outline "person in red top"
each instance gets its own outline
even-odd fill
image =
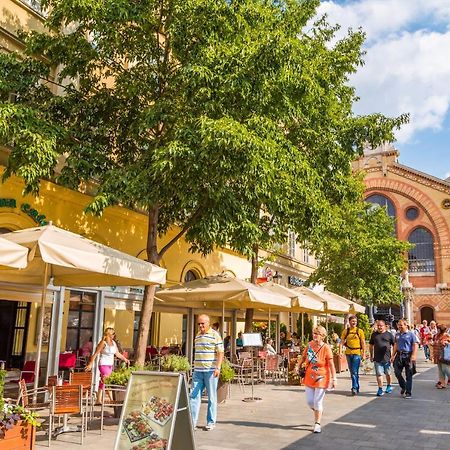
[[[325,328],[321,326],[318,326],[313,329],[313,339],[308,345],[304,351],[299,365],[306,367],[306,373],[304,378],[305,392],[308,405],[313,411],[315,424],[313,429],[314,433],[321,433],[321,428],[320,422],[323,412],[323,401],[327,388],[335,389],[337,383],[335,367],[333,361],[332,351],[329,345],[324,342],[327,335]]]
[[[430,355],[430,350],[428,344],[430,337],[431,339],[430,327],[429,329],[427,320],[423,320],[419,331],[420,333],[420,342],[423,347],[425,357],[426,361],[427,361],[431,360]]]

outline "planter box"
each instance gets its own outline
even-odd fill
[[[294,378],[292,375],[294,369],[296,364],[297,364],[297,359],[294,358],[289,360],[287,371],[288,369],[288,385],[301,385],[301,380],[297,378],[299,377]]]
[[[217,401],[220,405],[220,403],[224,403],[228,397],[229,393],[229,389],[230,383],[228,382],[224,382],[219,379],[217,391]]]
[[[342,355],[340,356],[336,354],[334,354],[333,357],[333,361],[335,366],[336,372],[337,373],[339,373],[348,370],[347,360],[345,355]]]
[[[4,438],[0,438],[0,450],[21,450],[30,449],[30,450],[35,448],[35,427],[27,423],[19,422],[12,428],[6,431]]]
[[[114,391],[112,392],[113,396],[113,401],[116,402],[124,404],[126,393],[125,391]],[[122,410],[122,405],[118,406],[114,406],[113,408],[114,412],[114,418],[120,418]]]

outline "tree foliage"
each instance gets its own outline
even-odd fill
[[[388,216],[385,209],[361,201],[356,203],[344,205],[336,210],[332,222],[327,223],[327,231],[319,231],[320,235],[311,239],[311,247],[320,261],[319,267],[310,278],[309,282],[319,282],[325,284],[328,289],[345,297],[357,300],[362,300],[364,304],[382,304],[399,303],[403,300],[400,284],[400,274],[405,268],[405,253],[411,247],[408,243],[400,241],[396,238],[393,219]]]
[[[295,230],[302,240],[340,204],[355,201],[359,193],[352,180],[350,162],[367,141],[374,145],[393,138],[393,130],[406,121],[404,116],[392,119],[377,115],[358,117],[351,112],[356,96],[347,79],[362,63],[363,32],[349,32],[345,38],[333,43],[335,30],[322,18],[311,24],[320,0],[285,0],[277,3],[265,0],[42,0],[43,7],[48,8],[47,33],[31,32],[23,36],[27,56],[0,55],[0,140],[12,146],[5,177],[16,174],[25,179],[27,191],[37,192],[40,178],[53,178],[52,170],[62,156],[66,164],[56,181],[72,188],[94,179],[98,190],[88,210],[99,215],[109,205],[119,204],[145,210],[149,219],[147,258],[157,265],[166,251],[183,235],[194,250],[207,254],[216,246],[228,246],[250,257],[256,248],[285,239],[287,229]],[[143,358],[153,300],[151,288],[145,291],[138,342],[138,358]],[[157,237],[178,226],[176,237],[158,248]],[[17,94],[15,104],[6,102],[11,91]],[[50,77],[49,67],[57,68],[56,80]],[[60,95],[51,95],[56,82]]]

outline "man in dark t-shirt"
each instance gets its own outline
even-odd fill
[[[386,378],[386,388],[385,393],[389,394],[393,391],[391,384],[391,351],[395,341],[393,336],[386,328],[386,323],[382,320],[377,320],[377,331],[372,333],[369,343],[370,357],[374,364],[378,387],[377,396],[381,396],[384,395],[383,388],[383,374]]]

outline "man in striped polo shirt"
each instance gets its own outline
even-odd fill
[[[215,427],[217,412],[217,388],[220,372],[220,368],[223,360],[224,350],[222,339],[218,332],[210,326],[210,320],[209,316],[203,314],[198,317],[198,322],[199,332],[196,337],[194,343],[195,356],[194,357],[194,368],[192,382],[192,390],[190,396],[190,405],[194,428],[196,428],[200,409],[202,391],[206,387],[208,396],[207,423],[205,430],[213,430]]]

